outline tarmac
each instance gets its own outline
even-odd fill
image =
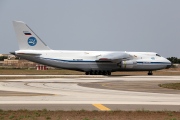
[[[98,110],[103,111],[116,110],[135,111],[139,110],[162,111],[180,111],[180,90],[176,90],[163,88],[159,87],[158,84],[169,83],[175,83],[180,82],[180,76],[114,76],[110,77],[104,76],[86,76],[80,75],[72,76],[65,75],[61,76],[57,76],[60,78],[52,78],[44,79],[46,78],[38,79],[18,79],[0,80],[0,109],[5,110],[18,110],[22,109],[31,110],[40,110],[44,109],[51,110],[63,110],[67,111],[76,110]],[[27,76],[34,77],[32,74]],[[0,77],[4,77],[3,75]]]

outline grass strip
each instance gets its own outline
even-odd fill
[[[159,84],[159,86],[164,88],[173,89],[180,90],[180,83],[167,83],[165,84]]]
[[[26,110],[8,111],[6,111],[0,110],[0,119],[3,120],[27,120],[25,119],[32,120],[126,120],[124,119],[132,120],[136,119],[141,120],[179,120],[180,116],[180,112],[164,111],[147,111],[143,110],[133,111],[93,111],[87,111],[83,110],[77,111],[71,110],[73,111],[51,111],[44,109],[42,110],[36,110],[30,111]]]

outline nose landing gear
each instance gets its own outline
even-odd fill
[[[148,75],[153,75],[152,71],[150,71],[149,70]]]

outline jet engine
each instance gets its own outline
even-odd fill
[[[119,63],[118,64],[119,67],[124,68],[134,68],[132,67],[136,66],[137,62],[133,60],[129,60],[127,61],[122,61]]]

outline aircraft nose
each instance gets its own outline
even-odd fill
[[[167,59],[166,60],[168,64],[166,67],[166,69],[170,68],[173,64]]]

